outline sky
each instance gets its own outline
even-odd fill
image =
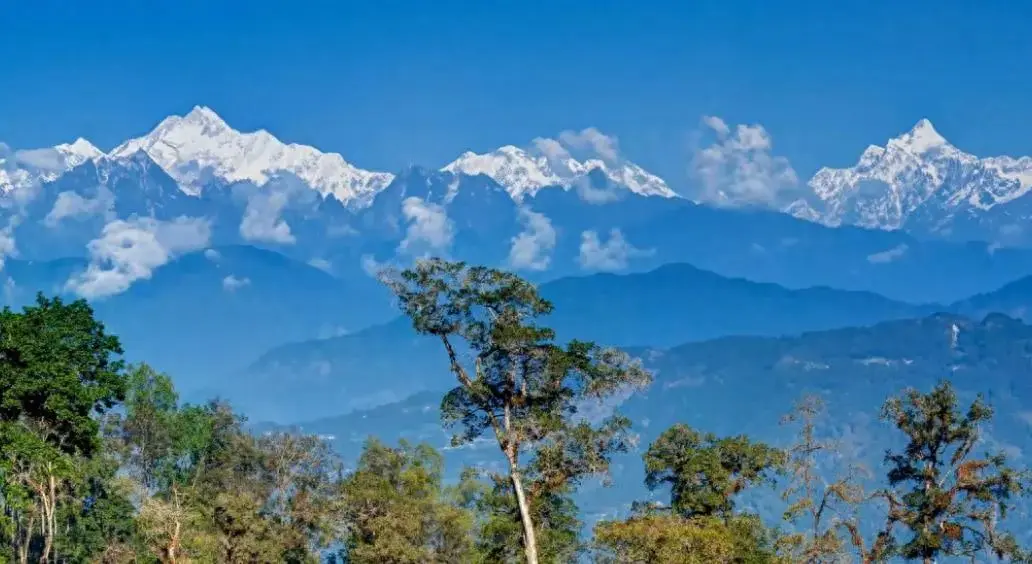
[[[592,126],[618,138],[624,155],[677,185],[686,180],[701,117],[718,116],[730,124],[761,124],[773,139],[775,154],[784,155],[804,178],[821,166],[851,166],[868,144],[881,144],[927,116],[954,145],[978,155],[1032,155],[1032,34],[1032,3],[995,1],[807,2],[488,1],[394,1],[356,2],[180,0],[176,2],[36,0],[6,3],[0,53],[6,54],[0,78],[0,140],[17,149],[49,146],[84,136],[106,151],[127,138],[145,133],[166,115],[187,113],[193,105],[209,105],[237,130],[267,129],[281,139],[340,153],[362,169],[396,170],[411,164],[440,167],[466,150],[483,151]]]

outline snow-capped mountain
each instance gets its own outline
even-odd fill
[[[872,145],[865,150],[855,166],[841,169],[821,168],[809,182],[814,198],[811,203],[797,202],[786,210],[796,216],[833,226],[848,224],[885,229],[905,229],[916,233],[958,238],[974,238],[996,240],[1001,233],[1014,232],[1032,211],[1032,201],[1025,197],[1032,188],[1032,157],[1011,158],[1007,156],[980,158],[956,148],[937,132],[929,120],[923,119],[908,132],[887,142],[884,147]]]
[[[558,141],[550,139],[538,139],[531,148],[524,149],[510,144],[488,153],[480,154],[468,151],[444,167],[442,171],[472,175],[484,174],[505,188],[515,200],[520,201],[527,195],[534,196],[541,188],[552,187],[595,189],[589,179],[589,173],[594,170],[602,172],[608,181],[639,195],[669,198],[676,196],[663,179],[626,160],[594,154],[583,160],[578,160],[571,155],[570,150]]]
[[[44,149],[10,151],[0,144],[0,191],[5,192],[55,181],[59,176],[90,160],[122,161],[143,153],[177,182],[184,193],[197,196],[208,186],[246,183],[261,187],[280,175],[294,177],[323,196],[330,196],[352,208],[366,208],[395,178],[395,174],[365,170],[348,163],[340,154],[323,152],[311,146],[282,142],[267,131],[242,132],[232,128],[209,107],[197,106],[184,116],[174,115],[165,118],[148,134],[124,142],[106,154],[84,139]],[[643,196],[677,197],[664,180],[617,154],[614,140],[590,128],[578,134],[567,132],[556,139],[536,139],[529,149],[508,145],[484,154],[467,152],[440,170],[449,174],[486,175],[500,185],[518,202],[546,187],[574,188],[586,201],[610,201],[622,191]]]
[[[232,128],[208,107],[196,106],[186,116],[169,116],[147,135],[127,141],[110,152],[111,157],[124,157],[143,150],[190,193],[198,193],[204,185],[214,178],[230,183],[244,181],[264,186],[274,174],[285,172],[295,175],[323,195],[331,195],[346,203],[368,203],[374,195],[390,183],[394,174],[368,171],[353,166],[336,153],[325,153],[310,146],[284,143],[265,130],[248,133],[242,133]]]
[[[3,152],[4,145],[0,144],[0,193],[6,194],[14,190],[26,189],[37,185],[42,182],[53,181],[64,173],[90,160],[95,160],[103,157],[103,152],[83,138],[79,138],[72,143],[66,143],[48,148]]]

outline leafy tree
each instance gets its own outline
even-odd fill
[[[90,455],[99,447],[99,423],[96,417],[123,399],[126,387],[123,364],[119,357],[123,351],[117,338],[106,333],[102,324],[94,318],[92,308],[83,300],[66,304],[60,298],[48,299],[39,294],[35,306],[26,307],[20,314],[6,308],[0,314],[0,421],[6,424],[27,421],[39,422],[49,433],[47,441],[66,453]]]
[[[476,518],[476,561],[488,563],[521,561],[524,557],[520,512],[512,492],[512,483],[507,476],[491,472],[484,478],[479,470],[468,467],[463,473],[458,489],[460,503],[472,511]],[[580,532],[582,524],[578,517],[577,508],[572,499],[569,484],[558,491],[546,491],[543,484],[536,480],[529,480],[528,486],[532,517],[540,533],[537,539],[538,543],[539,559],[544,562],[575,562],[581,551]]]
[[[849,537],[842,535],[859,529],[856,512],[867,498],[860,480],[864,469],[854,465],[829,480],[825,475],[834,458],[840,454],[838,443],[817,437],[817,421],[826,414],[824,401],[819,396],[805,396],[781,422],[786,425],[798,425],[798,438],[787,450],[785,468],[788,480],[782,492],[782,498],[788,505],[783,518],[798,526],[800,530],[777,539],[779,547],[790,556],[793,562],[820,564],[853,561],[849,551]]]
[[[337,484],[333,481],[341,472],[339,462],[326,443],[315,436],[284,433],[272,433],[257,437],[236,428],[226,447],[211,456],[197,487],[202,494],[204,512],[214,521],[213,531],[217,544],[216,559],[221,562],[239,563],[270,562],[318,562],[319,551],[330,546],[333,526],[338,522],[336,506]]]
[[[108,418],[105,429],[124,472],[133,482],[128,487],[133,490],[139,510],[140,540],[150,552],[169,562],[176,562],[190,553],[189,547],[209,545],[204,517],[199,505],[202,495],[197,486],[208,459],[215,450],[219,420],[224,435],[234,432],[235,419],[216,406],[179,406],[178,396],[169,377],[142,363],[131,368],[127,378],[128,386],[124,415],[114,415]],[[222,445],[229,440],[222,436]]]
[[[459,384],[442,401],[442,415],[446,423],[459,426],[453,444],[469,443],[491,430],[505,458],[523,530],[523,542],[527,561],[536,564],[539,557],[537,533],[524,472],[533,466],[540,479],[548,483],[547,491],[559,491],[561,483],[574,486],[585,476],[607,472],[611,454],[627,449],[628,419],[614,415],[598,426],[577,414],[584,401],[603,399],[626,388],[646,385],[652,377],[639,364],[620,352],[576,340],[563,347],[554,342],[554,331],[535,322],[552,311],[552,304],[540,297],[535,287],[512,273],[430,258],[403,272],[387,271],[382,276],[417,331],[440,339]],[[460,348],[472,356],[471,364],[460,357]],[[527,465],[524,455],[537,456],[535,461]]]
[[[414,446],[402,441],[397,448],[391,448],[374,439],[369,439],[365,445],[356,470],[345,479],[342,485],[342,499],[347,527],[345,561],[356,563],[437,563],[468,562],[473,559],[472,514],[454,501],[442,485],[442,460],[440,454],[426,444]]]
[[[745,436],[719,438],[712,434],[703,434],[681,423],[665,430],[645,453],[646,484],[651,490],[666,484],[670,489],[671,503],[665,507],[653,504],[637,504],[631,517],[621,521],[603,521],[596,525],[594,542],[598,561],[628,563],[648,562],[671,563],[706,562],[782,562],[776,552],[773,533],[767,529],[756,515],[734,513],[734,497],[750,486],[772,481],[785,459],[783,452],[764,444],[751,441]]]
[[[703,434],[683,424],[678,424],[663,432],[649,448],[644,457],[646,472],[646,484],[651,490],[666,484],[670,487],[672,510],[686,517],[703,516],[731,516],[734,508],[734,496],[750,486],[766,482],[770,484],[786,458],[783,452],[762,443],[753,442],[746,436],[719,438],[709,433]]]
[[[92,459],[79,458],[75,463],[80,466],[80,478],[73,483],[70,493],[70,502],[64,505],[58,515],[58,521],[64,533],[56,539],[55,552],[59,554],[62,562],[126,562],[138,555],[136,509],[123,479],[119,479],[117,461],[111,456],[105,453]]]
[[[884,403],[882,416],[906,436],[907,443],[901,451],[887,451],[886,461],[890,468],[887,476],[890,487],[883,495],[890,502],[886,530],[880,538],[894,540],[893,547],[901,557],[932,562],[943,556],[964,556],[973,558],[987,551],[999,558],[1023,556],[1012,536],[998,530],[997,523],[1006,516],[1014,497],[1024,493],[1026,474],[1010,467],[1003,454],[976,454],[982,426],[992,419],[993,410],[978,396],[965,411],[959,407],[956,394],[950,382],[942,382],[926,394],[911,388]],[[890,533],[896,525],[903,528],[903,539]]]
[[[260,490],[264,499],[262,515],[277,525],[284,562],[302,562],[310,560],[340,536],[339,479],[342,472],[341,463],[327,442],[314,435],[279,432],[266,434],[256,438],[256,446],[261,462]]]
[[[756,516],[735,516],[727,519],[711,516],[697,516],[688,518],[669,512],[645,512],[621,521],[604,521],[595,526],[594,541],[596,549],[596,562],[628,564],[685,564],[787,562],[775,555],[768,533]]]
[[[169,377],[141,364],[130,371],[125,416],[108,418],[108,433],[116,447],[124,473],[134,481],[139,512],[137,520],[140,542],[150,554],[171,563],[188,557],[226,562],[309,562],[332,541],[336,513],[334,503],[339,462],[324,442],[313,436],[276,433],[255,437],[244,428],[244,420],[223,402],[215,401],[203,406],[181,405]]]
[[[81,478],[79,457],[89,458],[98,451],[100,444],[98,416],[121,400],[125,390],[125,381],[119,356],[122,352],[118,339],[107,334],[84,300],[68,303],[38,295],[35,304],[17,313],[6,307],[0,314],[0,454],[0,477],[3,529],[19,561],[25,562],[33,555],[41,562],[52,562],[62,503],[69,500],[73,481]]]

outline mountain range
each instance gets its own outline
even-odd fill
[[[870,145],[853,168],[822,168],[808,181],[806,194],[783,210],[795,216],[833,226],[848,225],[890,230],[903,229],[922,236],[936,236],[957,240],[987,240],[1000,245],[1025,244],[1029,239],[1022,222],[1029,218],[1029,199],[1024,197],[1032,187],[1032,157],[976,157],[950,144],[926,118],[921,120],[909,131],[888,141],[884,146]],[[282,142],[267,131],[241,132],[232,128],[210,108],[197,106],[184,116],[168,116],[146,135],[127,140],[106,154],[83,138],[50,148],[0,152],[0,191],[9,210],[31,198],[41,185],[53,182],[88,162],[106,170],[97,174],[102,184],[125,161],[136,162],[140,184],[147,181],[146,160],[164,172],[180,192],[195,196],[218,196],[226,187],[242,183],[259,187],[278,184],[276,179],[291,178],[323,198],[331,197],[352,210],[368,207],[398,177],[394,173],[364,170],[344,160],[340,154],[323,152],[311,146]],[[485,175],[502,188],[519,203],[549,187],[578,193],[583,201],[597,204],[628,194],[674,199],[680,198],[666,181],[623,157],[615,139],[589,127],[579,132],[567,131],[554,138],[537,138],[524,147],[509,145],[482,154],[467,151],[439,170],[454,177]],[[109,202],[86,197],[69,185],[70,190],[49,215],[51,221],[109,211]],[[272,217],[265,239],[287,241],[290,227],[284,218]],[[288,207],[290,196],[281,194],[264,205],[280,210]],[[127,213],[156,212],[145,206]]]
[[[779,285],[728,278],[684,264],[669,264],[649,272],[619,275],[605,273],[560,279],[540,285],[540,292],[556,306],[546,323],[557,330],[558,339],[585,338],[610,346],[657,349],[729,336],[778,337],[834,328],[867,326],[888,320],[924,317],[941,311],[981,319],[993,312],[1004,312],[1016,318],[1032,321],[1032,276],[997,290],[950,304],[910,304],[887,299],[875,294],[818,287],[792,291]],[[218,393],[229,397],[258,417],[280,421],[296,420],[301,416],[324,416],[389,403],[421,391],[446,388],[452,381],[446,357],[435,340],[417,335],[406,318],[347,334],[293,343],[268,350],[250,366],[227,378]]]
[[[661,346],[731,334],[778,335],[929,313],[925,303],[976,315],[1002,310],[1022,316],[1031,287],[1018,280],[1032,272],[1032,250],[1002,246],[997,241],[955,242],[905,232],[930,197],[893,223],[850,212],[869,177],[890,180],[892,194],[944,193],[963,178],[968,193],[1003,182],[1012,190],[991,209],[1010,209],[1022,199],[1024,159],[978,159],[953,148],[925,121],[881,149],[868,149],[861,165],[846,172],[823,169],[810,181],[816,198],[789,211],[704,205],[678,195],[664,180],[628,160],[613,139],[591,128],[478,154],[469,151],[438,170],[414,167],[393,173],[361,170],[337,154],[279,140],[267,131],[239,132],[206,107],[197,107],[183,116],[169,116],[150,131],[105,153],[84,139],[47,149],[0,152],[0,250],[5,304],[25,304],[36,291],[89,299],[136,356],[174,374],[185,391],[204,391],[239,383],[241,373],[262,379],[273,389],[288,382],[285,369],[314,382],[354,381],[355,366],[381,366],[398,377],[393,390],[347,388],[347,398],[322,390],[311,399],[329,409],[387,402],[425,386],[425,375],[396,366],[396,359],[374,357],[396,341],[409,338],[406,327],[388,324],[394,314],[386,292],[369,274],[384,266],[403,266],[422,256],[438,255],[515,270],[538,283],[560,306],[553,321],[560,330],[611,344]],[[331,351],[326,365],[311,350],[354,351],[354,360]],[[603,307],[613,319],[638,321],[609,323],[594,310]],[[967,309],[952,304],[977,294]],[[979,175],[959,172],[964,167],[981,167]],[[313,339],[340,337],[314,347]]]
[[[71,294],[98,300],[122,292],[181,255],[210,247],[248,245],[272,250],[350,281],[383,264],[404,264],[429,253],[511,268],[539,281],[592,272],[643,272],[671,262],[686,262],[723,275],[776,283],[795,288],[821,285],[877,292],[892,298],[911,301],[950,301],[995,288],[1032,271],[1032,251],[1007,247],[999,233],[1017,234],[1020,226],[986,232],[983,243],[931,241],[915,217],[932,215],[929,200],[891,221],[845,210],[869,208],[867,176],[894,179],[887,193],[947,193],[962,179],[968,194],[977,185],[996,194],[1009,185],[1010,193],[986,212],[1019,211],[1026,159],[976,159],[951,148],[926,122],[864,158],[865,166],[839,173],[823,168],[811,182],[815,194],[788,211],[710,207],[677,195],[667,182],[625,158],[614,139],[590,128],[479,154],[467,152],[438,170],[414,167],[395,173],[361,170],[337,154],[276,139],[269,131],[237,132],[209,108],[198,106],[184,116],[170,116],[145,135],[126,141],[106,154],[84,139],[47,149],[12,151],[0,147],[0,255],[34,261],[80,258],[88,260],[88,278],[67,279],[61,288]],[[969,222],[989,215],[955,212],[947,223]],[[939,229],[934,234],[967,240],[960,231]],[[981,173],[958,172],[966,166]]]

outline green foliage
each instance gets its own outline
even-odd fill
[[[650,504],[638,504],[633,515],[624,521],[604,521],[596,525],[594,542],[597,560],[601,562],[631,563],[774,562],[786,561],[777,555],[775,536],[755,515],[734,513],[734,497],[750,486],[773,482],[773,478],[785,462],[785,453],[767,445],[754,442],[743,436],[719,438],[712,434],[703,434],[682,423],[665,430],[650,446],[644,457],[647,485],[651,490],[667,484],[670,488],[671,503],[665,510]]]
[[[644,457],[646,472],[646,484],[651,490],[665,484],[670,487],[672,509],[685,517],[702,516],[730,516],[734,509],[734,496],[750,486],[762,483],[772,483],[773,478],[785,461],[785,456],[782,451],[742,436],[719,438],[712,434],[703,434],[683,424],[678,424],[663,432],[649,448]]]
[[[48,299],[39,294],[36,304],[18,313],[6,308],[0,314],[0,422],[7,424],[25,421],[37,422],[48,434],[47,441],[64,453],[90,455],[99,447],[97,419],[93,416],[112,407],[124,397],[126,383],[122,371],[122,361],[117,358],[122,352],[118,339],[105,333],[103,325],[94,319],[92,310],[83,299],[67,304],[58,298]]]
[[[473,519],[469,511],[452,502],[451,493],[442,486],[442,460],[440,454],[426,444],[414,446],[403,441],[397,448],[391,448],[371,438],[366,444],[356,470],[345,479],[342,485],[343,518],[347,526],[345,561],[356,563],[436,563],[469,562],[474,560],[473,544],[471,538]]]
[[[959,407],[956,394],[950,382],[942,382],[927,394],[911,389],[885,403],[882,416],[906,436],[907,442],[902,451],[886,453],[886,461],[890,467],[887,477],[891,489],[883,493],[889,504],[888,523],[881,538],[903,558],[931,561],[944,556],[965,556],[973,558],[988,552],[1000,558],[1015,556],[1018,551],[1013,537],[997,530],[997,523],[1005,518],[1015,496],[1023,494],[1027,475],[1010,467],[1002,453],[981,456],[976,453],[982,427],[992,419],[993,411],[979,396],[965,411]],[[903,528],[903,538],[889,537],[895,525]]]
[[[92,459],[80,459],[82,479],[74,484],[69,494],[70,502],[63,506],[58,520],[66,531],[56,539],[55,551],[63,561],[72,562],[117,561],[117,555],[136,554],[137,530],[136,511],[129,492],[116,477],[118,466],[112,456],[102,456]]]
[[[577,484],[584,476],[607,473],[611,454],[627,450],[629,420],[615,415],[598,424],[577,415],[583,402],[602,400],[625,389],[645,386],[652,377],[624,353],[576,340],[564,346],[554,343],[555,331],[537,324],[538,319],[552,312],[552,304],[540,297],[534,285],[508,272],[436,259],[423,260],[410,270],[384,273],[383,277],[418,332],[440,339],[459,384],[442,400],[442,418],[458,429],[452,444],[466,444],[492,430],[509,466],[509,476],[520,513],[528,562],[537,562],[539,552],[531,510],[534,502],[521,476],[525,466],[535,469],[537,479],[546,483],[549,493]],[[461,361],[458,345],[472,352],[472,367]],[[522,455],[538,456],[528,464]]]
[[[466,468],[463,473],[457,491],[460,504],[475,514],[476,561],[485,563],[502,562],[517,562],[523,559],[523,546],[521,517],[511,481],[505,476],[492,473],[485,476],[478,469]],[[576,561],[581,551],[580,530],[582,525],[568,486],[559,491],[544,491],[543,483],[532,480],[528,484],[531,502],[530,512],[538,532],[538,557],[542,562],[555,563]]]
[[[143,364],[131,369],[124,416],[107,418],[107,434],[139,507],[137,518],[139,552],[167,560],[187,558],[224,562],[310,562],[334,539],[336,482],[340,464],[324,442],[312,436],[277,433],[256,437],[244,430],[244,420],[225,403],[213,402],[203,406],[181,405],[170,379]]]
[[[774,550],[771,536],[757,517],[751,515],[735,516],[725,519],[712,516],[684,517],[676,514],[647,512],[622,521],[602,521],[594,529],[595,561],[601,563],[639,564],[780,563],[790,561],[778,556]]]
[[[85,301],[67,303],[39,295],[35,304],[17,313],[6,307],[0,314],[0,533],[14,556],[24,560],[33,556],[45,562],[52,558],[60,530],[58,517],[73,512],[66,504],[79,505],[75,485],[89,482],[88,459],[97,453],[101,445],[98,417],[122,399],[126,385],[119,356],[122,352],[118,340],[106,333]]]

